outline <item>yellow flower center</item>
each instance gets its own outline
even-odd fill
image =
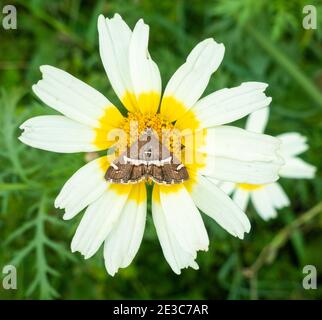
[[[241,184],[237,184],[237,188],[238,188],[248,191],[252,191],[262,188],[264,185],[249,184],[245,183],[239,183]]]
[[[169,121],[159,113],[155,114],[143,114],[138,111],[133,112],[129,112],[127,117],[123,121],[120,126],[120,129],[126,133],[127,138],[125,147],[131,146],[147,128],[151,128],[158,137],[159,141],[171,152],[175,152],[181,149],[181,136],[179,130],[175,128],[174,124]]]

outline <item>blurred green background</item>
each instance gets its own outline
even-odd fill
[[[0,26],[0,281],[0,298],[5,299],[166,299],[322,299],[322,203],[322,151],[322,5],[320,1],[237,0],[223,1],[175,1],[171,0],[95,1],[68,0],[60,1],[9,1],[17,7],[18,30],[5,30]],[[85,161],[84,154],[56,154],[23,146],[17,139],[19,132],[18,126],[26,119],[36,115],[54,113],[51,109],[43,105],[32,93],[31,86],[40,79],[39,65],[50,64],[66,70],[99,90],[115,103],[119,104],[105,75],[98,53],[97,16],[101,13],[111,17],[115,12],[119,12],[132,28],[141,16],[150,26],[150,52],[160,68],[164,84],[185,58],[194,45],[205,38],[212,37],[226,45],[226,54],[222,65],[212,78],[207,89],[208,93],[220,88],[236,86],[245,81],[261,81],[269,83],[268,92],[273,98],[267,133],[274,135],[289,131],[296,131],[308,136],[310,150],[301,157],[319,168],[315,180],[280,180],[292,201],[291,206],[280,211],[277,219],[264,223],[250,206],[248,213],[252,221],[252,231],[243,241],[233,238],[204,216],[211,243],[209,252],[198,254],[199,271],[184,270],[179,277],[173,273],[163,257],[149,212],[144,239],[138,254],[130,267],[123,269],[113,278],[106,273],[101,252],[85,262],[78,254],[70,254],[70,243],[81,216],[71,221],[62,221],[62,212],[54,209],[53,202],[63,184]],[[4,276],[1,271],[6,264],[16,264],[18,275],[18,290],[3,290],[1,284]],[[319,281],[317,290],[304,290],[302,286],[303,268],[307,264],[316,265]],[[303,7],[307,4],[316,5],[318,25],[316,30],[306,30],[302,27]],[[2,9],[7,1],[0,1],[0,22]],[[236,124],[244,125],[244,120]]]

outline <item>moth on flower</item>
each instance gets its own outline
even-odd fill
[[[232,235],[242,239],[250,229],[250,222],[244,213],[210,178],[242,183],[261,184],[271,183],[278,179],[278,171],[282,162],[277,153],[280,144],[277,138],[225,125],[269,105],[272,100],[264,94],[267,84],[259,82],[246,82],[237,87],[220,90],[201,98],[212,74],[217,70],[224,56],[224,45],[208,38],[194,47],[183,64],[173,75],[162,93],[160,71],[148,52],[149,27],[140,18],[132,31],[117,13],[112,19],[99,16],[98,25],[100,55],[109,80],[116,94],[127,110],[125,116],[102,94],[66,72],[51,66],[45,65],[40,67],[43,77],[33,88],[34,93],[46,104],[62,114],[31,118],[21,125],[23,132],[19,139],[27,145],[45,150],[64,153],[112,150],[117,144],[119,153],[112,158],[108,155],[94,160],[83,166],[68,180],[55,200],[55,206],[65,210],[64,219],[71,219],[87,208],[71,243],[71,249],[82,253],[86,259],[92,257],[104,242],[104,258],[107,271],[111,275],[130,264],[139,249],[145,228],[147,209],[147,198],[146,183],[152,184],[152,218],[165,258],[175,273],[180,274],[181,269],[189,267],[198,269],[196,259],[198,250],[208,250],[209,240],[199,209],[212,218],[223,228]],[[145,143],[140,142],[143,135],[147,138]]]
[[[290,200],[278,182],[267,184],[252,184],[225,182],[218,184],[226,193],[231,194],[233,199],[244,212],[247,208],[250,199],[258,214],[265,220],[277,217],[277,210],[290,205]],[[316,169],[315,167],[299,158],[298,155],[304,152],[308,149],[307,138],[296,132],[289,132],[277,136],[281,141],[280,154],[285,161],[279,172],[280,177],[284,178],[299,179],[310,179],[314,177]],[[265,108],[251,114],[247,119],[246,130],[259,133],[264,133],[269,116],[269,108]]]

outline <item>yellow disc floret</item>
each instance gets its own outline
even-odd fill
[[[181,139],[180,132],[175,128],[174,124],[165,119],[161,114],[143,114],[138,111],[134,112],[129,112],[127,117],[125,118],[120,126],[120,129],[124,130],[127,136],[127,146],[129,146],[135,142],[138,138],[147,128],[151,128],[155,134],[157,134],[159,141],[167,147],[170,152],[175,152],[181,149]]]

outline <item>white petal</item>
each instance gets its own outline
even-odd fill
[[[281,186],[277,183],[273,183],[271,184],[265,185],[265,187],[270,197],[273,204],[277,209],[281,209],[282,208],[290,205],[290,201],[287,195]]]
[[[63,218],[67,220],[72,218],[82,210],[101,196],[108,187],[109,185],[104,178],[105,173],[102,169],[100,165],[102,158],[98,158],[90,162],[75,172],[72,176],[64,185],[55,201],[55,207],[58,208],[65,209],[65,213]]]
[[[291,133],[285,133],[278,136],[278,137],[282,142],[281,146],[281,150],[280,150],[283,157],[292,157],[300,154],[304,152],[308,149],[307,138],[304,136],[298,133],[294,132],[289,132]]]
[[[264,220],[268,220],[277,216],[277,213],[274,207],[273,201],[271,199],[265,187],[263,187],[251,192],[251,199],[254,206],[257,212]]]
[[[143,183],[133,186],[130,196],[121,214],[116,226],[115,226],[106,239],[104,247],[104,256],[106,269],[110,275],[114,276],[118,269],[127,267],[133,260],[140,246],[143,236],[145,226],[147,201],[146,196],[146,187]],[[134,199],[136,200],[129,200]]]
[[[278,160],[277,152],[280,146],[280,142],[277,138],[267,135],[250,132],[240,128],[231,126],[220,126],[208,129],[205,139],[205,145],[198,149],[201,152],[205,152],[210,155],[231,158],[246,161],[273,161]]]
[[[113,191],[111,187],[97,200],[89,205],[79,225],[73,238],[71,246],[72,252],[78,251],[84,255],[85,259],[89,258],[95,254],[108,235],[117,223],[120,215],[128,198],[128,194],[120,194]]]
[[[240,86],[228,89],[226,88],[215,92],[198,101],[195,105],[192,110],[195,114],[200,122],[200,128],[206,128],[216,126],[232,122],[241,118],[255,111],[268,106],[271,102],[271,98],[266,96],[264,92],[267,87],[267,84],[259,82],[244,82]],[[179,122],[180,124],[181,118]]]
[[[280,167],[280,163],[278,162],[245,161],[222,157],[207,156],[206,161],[206,166],[200,169],[198,172],[206,176],[220,180],[233,182],[237,183],[260,184],[268,183],[276,181],[279,177],[278,174]]]
[[[138,102],[138,107],[142,113],[150,113],[154,114],[158,109],[161,95],[161,79],[159,69],[152,59],[148,51],[149,26],[145,24],[141,18],[137,23],[133,31],[130,43],[129,54],[130,67],[131,77],[133,85],[134,93]]]
[[[236,184],[232,182],[220,181],[216,179],[210,178],[212,177],[207,177],[207,179],[211,181],[211,182],[215,184],[222,190],[227,194],[230,195],[235,190]]]
[[[249,115],[247,119],[246,126],[246,130],[259,133],[263,133],[265,130],[268,121],[269,115],[269,108],[267,107],[254,112]]]
[[[279,172],[280,177],[291,178],[305,178],[309,179],[314,178],[316,170],[316,167],[306,162],[299,158],[285,158],[285,163],[282,167]]]
[[[246,211],[249,200],[250,193],[247,191],[239,188],[238,187],[234,193],[232,198],[234,202],[238,205],[240,209],[244,212]]]
[[[129,50],[132,31],[119,15],[116,13],[112,19],[105,18],[101,14],[98,19],[99,45],[101,59],[108,77],[113,88],[121,101],[123,101],[126,93],[129,92],[133,93],[133,86],[130,73],[129,58]],[[129,110],[133,110],[134,103],[126,105]]]
[[[20,127],[20,129],[24,130],[19,138],[22,142],[33,147],[45,150],[64,153],[83,152],[89,152],[98,150],[98,147],[93,143],[95,135],[94,129],[62,116],[50,115],[52,116],[38,116],[25,121]]]
[[[160,204],[160,197],[158,188],[154,187],[153,191],[152,212],[153,220],[163,253],[166,259],[173,271],[177,274],[181,274],[181,269],[191,267],[198,270],[198,266],[195,261],[196,257],[196,251],[191,253],[184,250],[180,245],[172,229],[169,225],[166,218],[165,213]],[[155,197],[157,197],[159,201],[155,201]]]
[[[201,42],[197,45],[194,48],[188,56],[186,61],[174,74],[165,88],[164,97],[173,97],[184,105],[185,111],[192,107],[197,101],[205,90],[211,76],[218,68],[223,58],[225,49],[223,44],[219,44],[210,38]],[[161,108],[161,113],[167,115],[171,121],[176,120],[177,115],[171,104],[165,103],[162,99]]]
[[[107,108],[113,108],[117,112],[116,108],[111,103],[111,102],[100,93],[91,87],[64,71],[54,67],[46,65],[42,65],[40,69],[44,78],[36,83],[32,88],[36,95],[45,103],[49,106],[70,118],[81,123],[94,127],[99,126],[99,118],[103,115]]]
[[[185,251],[192,253],[198,250],[208,250],[209,240],[203,221],[200,214],[191,197],[185,187],[182,185],[174,192],[170,192],[165,189],[170,187],[168,186],[160,186],[160,200],[168,225],[171,229],[180,245]],[[181,206],[177,206],[179,202]]]
[[[214,184],[204,177],[199,175],[197,182],[194,186],[192,192],[192,198],[199,209],[212,218],[224,229],[231,234],[242,239],[243,239],[245,232],[250,232],[250,223],[247,217],[241,209],[231,200],[227,194],[226,194]]]

